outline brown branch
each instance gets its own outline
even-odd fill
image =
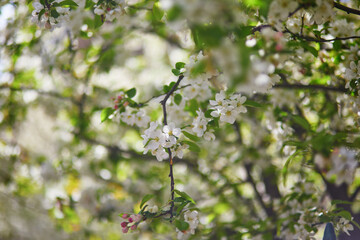
[[[170,216],[170,222],[172,222],[174,205],[174,189],[175,191],[174,185],[173,166],[173,162],[172,153],[170,148],[168,148],[169,160],[169,164],[170,170],[169,175],[171,182],[171,197]],[[170,90],[165,96],[163,100],[160,102],[162,106],[163,112],[163,122],[164,126],[167,125],[167,120],[166,103],[170,96],[175,92],[181,81],[184,77],[183,75],[180,75],[177,81]]]
[[[144,106],[152,100],[163,96],[167,94],[159,94],[161,95],[157,95],[152,97],[145,101],[138,104],[137,107],[142,107]],[[191,84],[188,84],[181,87],[179,87],[175,90],[183,89],[189,86],[191,86]]]
[[[252,30],[252,34],[253,34],[258,31],[260,31],[265,28],[269,28],[273,26],[269,24],[263,24],[265,25],[260,25],[253,28]]]
[[[336,37],[332,39],[315,38],[310,36],[306,36],[298,34],[295,33],[291,31],[287,28],[285,27],[286,30],[282,32],[285,33],[290,33],[293,37],[304,40],[310,42],[320,42],[318,43],[325,42],[330,42],[338,40],[344,40],[355,39],[359,39],[360,37],[360,36],[356,36],[342,37]]]
[[[360,10],[355,9],[351,8],[348,7],[337,2],[334,2],[334,7],[340,10],[347,12],[348,14],[352,13],[350,14],[360,15]]]

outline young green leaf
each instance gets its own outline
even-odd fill
[[[136,94],[136,88],[131,88],[130,90],[126,91],[126,95],[130,98],[133,98]]]
[[[179,105],[180,104],[182,100],[182,96],[180,94],[176,94],[174,97],[174,100],[175,104]]]
[[[196,141],[200,141],[200,138],[196,136],[185,131],[182,131],[182,132],[185,136],[191,140]]]
[[[344,211],[341,211],[335,215],[340,216],[348,220],[351,220],[352,218],[351,213],[347,211],[343,210]]]
[[[295,151],[287,160],[282,170],[283,184],[285,185],[287,178],[288,170],[289,166],[292,161],[300,152],[299,150]]]
[[[177,62],[175,65],[176,69],[180,70],[185,67],[185,63],[183,62]]]
[[[188,146],[189,144],[189,149],[190,151],[199,152],[201,151],[200,147],[195,143],[193,142],[184,140],[183,142],[187,144]]]
[[[148,194],[144,196],[142,200],[140,206],[140,210],[142,208],[145,203],[154,197],[154,195],[152,194]]]
[[[303,128],[308,131],[311,131],[311,126],[309,122],[303,117],[297,115],[293,115],[291,116],[293,120],[293,121],[299,125]]]
[[[181,231],[184,231],[188,229],[189,227],[189,223],[186,222],[181,220],[176,219],[174,223],[177,228]]]
[[[179,69],[172,69],[172,73],[176,76],[179,76],[181,73]]]
[[[103,122],[108,119],[109,116],[114,113],[115,109],[109,107],[104,109],[103,109],[101,113],[101,122]]]
[[[246,100],[246,102],[242,105],[251,107],[260,108],[264,106],[254,101],[250,100]]]
[[[196,204],[194,200],[186,193],[175,189],[175,191],[174,189],[175,193],[179,194],[178,195],[191,202],[194,204]]]
[[[69,5],[67,6],[77,6],[79,5],[75,2],[71,0],[65,0],[61,2],[58,4],[61,6]]]

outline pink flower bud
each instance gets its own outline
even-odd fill
[[[128,227],[124,228],[122,230],[123,233],[127,233],[129,229]]]
[[[130,216],[128,214],[124,214],[121,216],[123,219],[126,219]]]
[[[114,105],[114,109],[117,110],[118,109],[118,105]]]
[[[124,106],[125,108],[128,104],[129,106],[129,102],[127,101],[123,104]]]
[[[122,222],[121,225],[122,229],[123,228],[127,227],[128,223],[129,222]]]
[[[135,230],[137,227],[137,225],[135,224],[131,226],[131,230]]]
[[[133,219],[131,217],[127,220],[131,223],[133,222]]]

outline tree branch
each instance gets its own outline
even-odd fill
[[[294,37],[300,39],[302,39],[309,42],[320,42],[318,43],[325,42],[330,42],[338,40],[344,40],[355,39],[359,39],[360,37],[360,36],[356,36],[342,37],[336,37],[332,39],[315,38],[310,36],[306,36],[294,33],[287,28],[285,27],[286,30],[282,32],[285,33],[289,33]]]
[[[348,14],[352,13],[350,14],[360,15],[360,10],[355,9],[351,8],[348,7],[339,3],[334,1],[334,8],[336,8],[343,11],[347,12]]]

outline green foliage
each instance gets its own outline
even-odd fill
[[[101,122],[103,122],[107,120],[108,120],[109,116],[113,114],[115,110],[112,108],[109,107],[104,109],[101,112]]]

